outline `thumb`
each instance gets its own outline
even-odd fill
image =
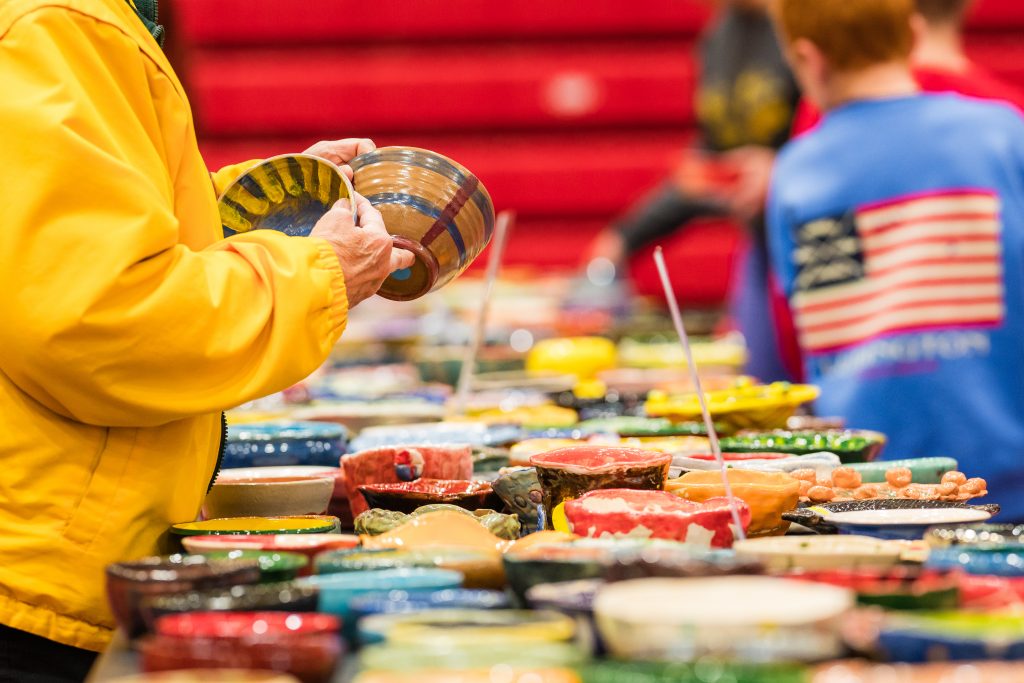
[[[411,267],[415,262],[415,256],[412,252],[398,248],[392,248],[390,256],[390,272]]]

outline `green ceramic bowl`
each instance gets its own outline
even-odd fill
[[[735,436],[722,438],[720,444],[723,451],[739,453],[750,452],[771,452],[803,455],[819,452],[832,452],[839,456],[843,464],[867,462],[876,460],[886,442],[886,437],[878,432],[863,430],[834,430],[793,432],[784,430],[774,430],[763,432],[744,432]]]
[[[340,521],[335,517],[324,515],[309,515],[307,516],[270,517],[250,517],[222,518],[177,524],[171,527],[171,533],[178,536],[217,535],[258,535],[336,533],[340,532]]]
[[[254,559],[258,561],[260,569],[262,583],[287,581],[296,577],[309,563],[309,559],[300,553],[256,550],[240,550],[236,549],[206,552],[202,554],[211,559]]]
[[[958,464],[955,459],[946,457],[930,457],[924,458],[855,463],[849,466],[861,474],[863,483],[885,483],[885,472],[894,468],[906,468],[911,470],[913,482],[919,484],[937,484],[941,482],[941,478],[946,472],[958,470]]]
[[[579,670],[582,683],[648,683],[704,683],[708,681],[728,681],[732,683],[805,683],[809,680],[808,669],[799,665],[775,664],[746,664],[709,661],[694,663],[654,662],[633,662],[606,660],[589,663]]]

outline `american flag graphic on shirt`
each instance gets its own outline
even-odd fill
[[[917,331],[999,325],[1005,311],[1000,234],[1000,204],[996,194],[982,190],[952,190],[906,197],[859,208],[842,217],[814,220],[797,228],[797,247],[794,257],[797,270],[793,308],[802,346],[811,354],[831,353],[884,336]]]

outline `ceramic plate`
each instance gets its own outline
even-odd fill
[[[867,526],[896,525],[924,525],[978,522],[984,521],[992,517],[989,513],[981,510],[966,508],[921,508],[919,509],[882,509],[838,512],[830,514],[827,518],[828,522],[837,525],[863,525]]]
[[[245,517],[213,519],[179,524],[172,526],[171,533],[181,536],[208,535],[258,535],[281,534],[307,534],[330,533],[338,530],[338,519],[333,517],[316,515],[303,516],[273,517]]]
[[[243,549],[289,551],[304,553],[308,555],[328,550],[355,548],[359,543],[359,538],[353,535],[325,533],[299,535],[285,534],[251,535],[205,535],[185,537],[181,542],[190,553],[202,553],[230,549]]]
[[[766,537],[739,541],[733,546],[738,558],[762,562],[774,571],[783,571],[791,569],[815,569],[873,567],[887,567],[900,562],[901,550],[897,544],[865,536],[845,535],[841,536],[798,536]]]
[[[321,217],[341,198],[352,198],[353,191],[350,183],[337,166],[322,158],[306,154],[290,154],[269,158],[240,176],[227,188],[218,201],[218,208],[226,236],[257,229],[270,229],[294,236],[307,236]]]

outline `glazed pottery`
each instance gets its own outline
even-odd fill
[[[912,474],[912,482],[918,484],[939,484],[944,473],[951,471],[957,471],[959,465],[955,459],[946,457],[932,457],[926,458],[890,460],[849,464],[849,466],[861,475],[863,483],[886,483],[886,472],[894,468],[908,468]]]
[[[308,465],[336,466],[342,454],[346,452],[348,431],[342,426],[317,422],[280,420],[260,423],[250,423],[229,427],[227,440],[225,440],[222,469],[262,466]]]
[[[302,554],[311,560],[319,553],[330,550],[349,549],[359,545],[358,536],[330,533],[325,534],[305,534],[301,535],[287,534],[252,535],[208,535],[183,537],[182,542],[188,552],[201,554],[226,550],[254,550],[292,552]]]
[[[956,546],[947,548],[933,548],[929,553],[926,563],[929,568],[940,570],[961,570],[970,574],[1005,577],[1024,577],[1024,546],[1013,549],[977,549],[970,546]]]
[[[352,185],[336,165],[325,159],[309,154],[287,154],[266,159],[236,178],[225,190],[217,203],[223,228],[226,236],[257,229],[272,229],[294,236],[308,236],[319,219],[340,199],[351,199],[353,195]],[[353,220],[356,208],[353,204]]]
[[[565,614],[576,622],[577,640],[586,651],[596,654],[603,652],[603,646],[600,642],[593,618],[593,601],[598,590],[605,582],[600,579],[587,579],[582,580],[534,585],[526,592],[525,602],[532,609],[551,610]]]
[[[663,488],[672,456],[667,454],[644,450],[597,446],[576,446],[533,456],[530,461],[536,469],[543,493],[543,504],[550,528],[552,510],[567,498],[576,498],[591,490],[615,488],[629,488],[655,490]]]
[[[854,593],[846,589],[772,577],[730,576],[726,577],[675,579],[642,579],[608,584],[599,590],[594,602],[595,618],[604,641],[613,655],[622,658],[690,661],[706,657],[730,658],[739,661],[812,661],[835,658],[843,649],[837,632],[841,619],[854,606]]]
[[[719,676],[718,680],[734,683],[806,683],[806,669],[800,665],[774,664],[748,664],[733,662],[713,662],[710,667],[707,662],[690,663],[678,662],[635,662],[610,660],[593,661],[581,669],[583,680],[587,683],[697,683],[707,680],[708,674]],[[842,681],[842,683],[856,683],[853,681]]]
[[[228,470],[220,474],[204,501],[203,510],[205,518],[245,517],[260,515],[279,516],[317,514],[323,514],[327,509],[334,491],[334,480],[323,476],[307,477],[288,476],[251,478],[237,475]]]
[[[616,434],[622,437],[658,437],[681,436],[703,436],[707,434],[706,427],[701,423],[694,422],[688,423],[676,423],[664,418],[652,418],[629,416],[614,417],[593,419],[582,422],[579,427],[584,434]]]
[[[492,590],[449,589],[440,591],[426,592],[395,590],[388,592],[368,593],[350,600],[351,621],[359,624],[359,643],[366,645],[385,641],[384,633],[374,631],[366,626],[364,618],[376,615],[408,614],[440,609],[504,609],[510,607],[508,598],[503,592]]]
[[[202,521],[177,524],[171,527],[171,533],[180,536],[217,535],[247,535],[332,533],[340,530],[337,518],[324,515],[295,515],[275,517],[242,517],[209,519]]]
[[[463,574],[451,570],[415,568],[402,568],[373,571],[358,571],[314,576],[303,580],[321,591],[320,611],[336,615],[344,620],[350,616],[349,604],[352,599],[365,593],[395,590],[418,591],[433,591],[458,588],[462,586]]]
[[[440,648],[433,644],[417,645],[406,643],[386,643],[365,648],[361,651],[360,662],[362,671],[389,671],[402,672],[445,671],[448,677],[440,680],[447,682],[451,680],[451,673],[484,669],[489,671],[495,667],[549,667],[576,666],[584,661],[583,652],[574,645],[562,642],[535,642],[526,647],[520,642],[501,643],[487,642],[472,647]]]
[[[651,368],[677,370],[688,368],[687,358],[675,335],[667,336],[659,334],[652,338],[625,338],[618,345],[619,362],[623,367],[634,368]],[[742,337],[728,336],[715,340],[691,338],[690,345],[694,361],[702,375],[713,372],[732,372],[744,365],[747,358],[747,349]]]
[[[500,470],[498,476],[492,483],[493,489],[509,510],[517,516],[524,528],[529,529],[534,529],[540,526],[540,513],[543,509],[542,503],[543,495],[536,469],[532,467],[508,467]]]
[[[790,578],[812,581],[851,589],[856,592],[858,603],[862,605],[873,605],[892,610],[932,610],[955,609],[960,605],[958,578],[952,574],[922,569],[918,566],[899,566],[885,569],[836,569],[813,572],[800,571],[789,574]]]
[[[1008,614],[977,614],[962,612],[931,612],[927,613],[890,613],[883,621],[876,646],[878,654],[886,661],[917,663],[937,661],[1024,660],[1024,616]]]
[[[319,593],[314,587],[298,585],[292,582],[278,582],[269,584],[241,585],[211,590],[195,591],[152,598],[143,601],[141,612],[148,629],[152,632],[158,619],[165,616],[195,612],[230,612],[269,611],[294,613],[316,612],[319,600]]]
[[[571,543],[560,543],[549,545],[539,545],[524,549],[507,552],[503,558],[507,580],[512,593],[520,604],[526,604],[528,590],[540,584],[559,583],[589,579],[603,579],[610,564],[614,561],[609,548],[579,545]]]
[[[316,574],[322,574],[416,567],[449,569],[460,573],[464,576],[463,585],[467,588],[480,588],[501,589],[506,583],[501,559],[496,552],[489,550],[474,550],[463,548],[432,547],[417,550],[393,549],[340,551],[320,554],[316,561]]]
[[[594,379],[598,373],[615,367],[617,363],[617,351],[615,345],[611,340],[601,337],[572,337],[541,340],[532,347],[526,358],[526,371],[531,372],[545,372],[574,375],[581,380]]]
[[[458,506],[441,503],[421,506],[409,514],[376,508],[368,510],[357,517],[355,521],[355,529],[357,533],[372,536],[378,536],[396,529],[420,516],[440,512],[451,513],[472,519],[497,537],[509,541],[519,538],[521,525],[515,516],[484,509],[470,511]]]
[[[468,445],[476,447],[488,447],[499,446],[516,441],[522,433],[520,428],[513,425],[492,425],[470,422],[431,422],[427,423],[403,424],[371,427],[361,431],[351,442],[352,450],[357,451],[378,448],[408,445]]]
[[[802,469],[813,469],[821,475],[826,475],[842,464],[838,455],[825,452],[799,456],[780,453],[735,453],[725,452],[722,456],[728,467],[749,470],[790,473]],[[690,471],[721,471],[715,456],[708,452],[674,456],[670,472],[677,476]]]
[[[185,669],[181,670],[142,674],[112,679],[108,683],[300,683],[298,679],[291,675],[276,672],[244,669]]]
[[[481,252],[490,240],[494,226],[494,210],[489,194],[480,181],[465,167],[437,153],[413,147],[384,147],[355,158],[349,163],[354,173],[353,183],[357,192],[367,198],[381,213],[396,246],[413,252],[417,258],[413,267],[392,273],[378,292],[382,297],[403,301],[417,298],[443,286],[463,272]]]
[[[273,582],[286,581],[294,578],[309,565],[310,561],[308,557],[299,553],[274,551],[234,549],[236,550],[220,550],[204,552],[203,555],[212,560],[237,559],[254,559],[259,563],[262,582]]]
[[[377,536],[362,536],[362,544],[368,548],[403,548],[412,549],[436,547],[464,548],[495,552],[502,552],[510,542],[495,535],[481,525],[473,515],[447,510],[442,510],[414,516],[399,526]]]
[[[783,430],[744,433],[722,439],[720,444],[723,451],[738,452],[777,452],[795,455],[807,455],[812,453],[829,452],[839,456],[843,464],[868,462],[877,459],[886,442],[886,436],[878,432],[863,430],[839,430],[794,432]]]
[[[847,660],[822,665],[813,672],[813,676],[805,683],[892,683],[896,681],[903,683],[956,683],[974,681],[981,683],[1019,683],[1021,672],[1019,664],[979,661],[958,663],[908,664],[877,664],[856,660]]]
[[[727,475],[733,494],[749,506],[751,517],[747,535],[751,537],[770,535],[783,535],[791,525],[781,517],[783,513],[796,507],[799,499],[799,482],[788,474],[776,472],[765,472],[737,469],[727,469]],[[668,480],[665,485],[666,490],[688,500],[700,502],[726,495],[721,471],[691,471],[676,479]]]
[[[948,515],[956,515],[956,524],[983,521],[999,511],[999,505],[967,505],[963,503],[904,499],[870,499],[865,500],[824,503],[808,508],[795,509],[783,514],[784,518],[820,533],[838,533],[863,535],[893,539],[921,539],[929,526],[955,521]],[[845,513],[858,513],[851,518]],[[834,514],[845,515],[837,519]]]
[[[415,422],[440,421],[446,413],[444,407],[436,403],[419,399],[392,399],[375,401],[314,401],[311,406],[294,410],[292,414],[296,420],[310,421],[338,425],[357,432],[370,427]],[[331,464],[337,463],[336,458]]]
[[[390,628],[384,636],[387,641],[397,644],[432,645],[439,647],[473,647],[494,643],[506,644],[517,643],[525,647],[538,642],[567,642],[572,640],[575,634],[575,624],[573,620],[558,612],[502,609],[490,610],[456,609],[443,609],[403,615],[381,615],[375,618],[390,620]]]
[[[925,539],[932,548],[956,547],[957,549],[969,551],[1004,550],[1024,551],[1024,525],[1002,524],[980,524],[976,525],[936,526],[929,529],[925,535]]]
[[[145,631],[141,610],[143,601],[148,598],[197,590],[227,587],[235,585],[257,583],[260,578],[259,563],[254,559],[211,560],[201,556],[172,555],[167,557],[151,557],[136,561],[109,565],[106,569],[106,587],[110,607],[118,624],[131,639]]]
[[[268,467],[257,467],[237,468],[221,471],[220,476],[240,477],[254,479],[284,477],[325,477],[331,479],[333,486],[332,496],[327,509],[328,514],[339,518],[343,529],[350,529],[352,525],[351,511],[348,502],[343,473],[340,467],[316,466],[270,466]]]
[[[341,465],[345,473],[346,487],[353,518],[370,508],[360,490],[360,486],[372,484],[393,484],[412,481],[422,478],[448,480],[470,480],[473,474],[472,450],[469,446],[407,446],[385,447],[361,451],[341,458]]]
[[[810,570],[877,568],[890,567],[901,560],[901,548],[897,543],[864,536],[816,536],[790,535],[792,536],[754,538],[736,542],[734,548],[737,558],[763,562],[771,571],[780,572],[797,569]]]
[[[186,614],[165,617],[157,621],[157,634],[140,642],[141,663],[145,671],[157,671],[193,667],[222,667],[266,669],[290,673],[304,683],[329,683],[342,653],[341,643],[337,635],[340,622],[327,614],[291,614],[280,612],[214,612]]]
[[[372,484],[361,485],[358,489],[370,507],[410,513],[422,506],[441,503],[455,505],[469,510],[484,509],[498,509],[501,504],[500,500],[494,493],[490,483],[465,480],[446,480],[422,478],[411,482]]]
[[[819,394],[818,388],[810,385],[792,385],[783,381],[769,385],[747,385],[727,390],[706,392],[707,407],[716,423],[721,423],[725,433],[748,429],[781,429],[799,406],[814,400]],[[665,417],[683,422],[698,419],[702,416],[700,402],[695,394],[673,396],[652,391],[645,405],[646,413],[653,417]]]
[[[684,542],[700,549],[732,547],[734,538],[733,521],[729,498],[711,498],[701,503],[690,502],[666,491],[649,491],[625,489],[606,489],[589,492],[578,498],[565,501],[565,512],[571,532],[581,536],[596,537],[622,537],[655,538]],[[739,499],[736,508],[745,529],[750,523],[750,507]]]
[[[501,408],[485,410],[472,415],[470,419],[482,421],[490,425],[510,424],[519,426],[528,432],[532,431],[574,427],[578,421],[578,415],[576,411],[570,408],[561,406],[542,404],[543,405],[523,406],[509,409]]]

